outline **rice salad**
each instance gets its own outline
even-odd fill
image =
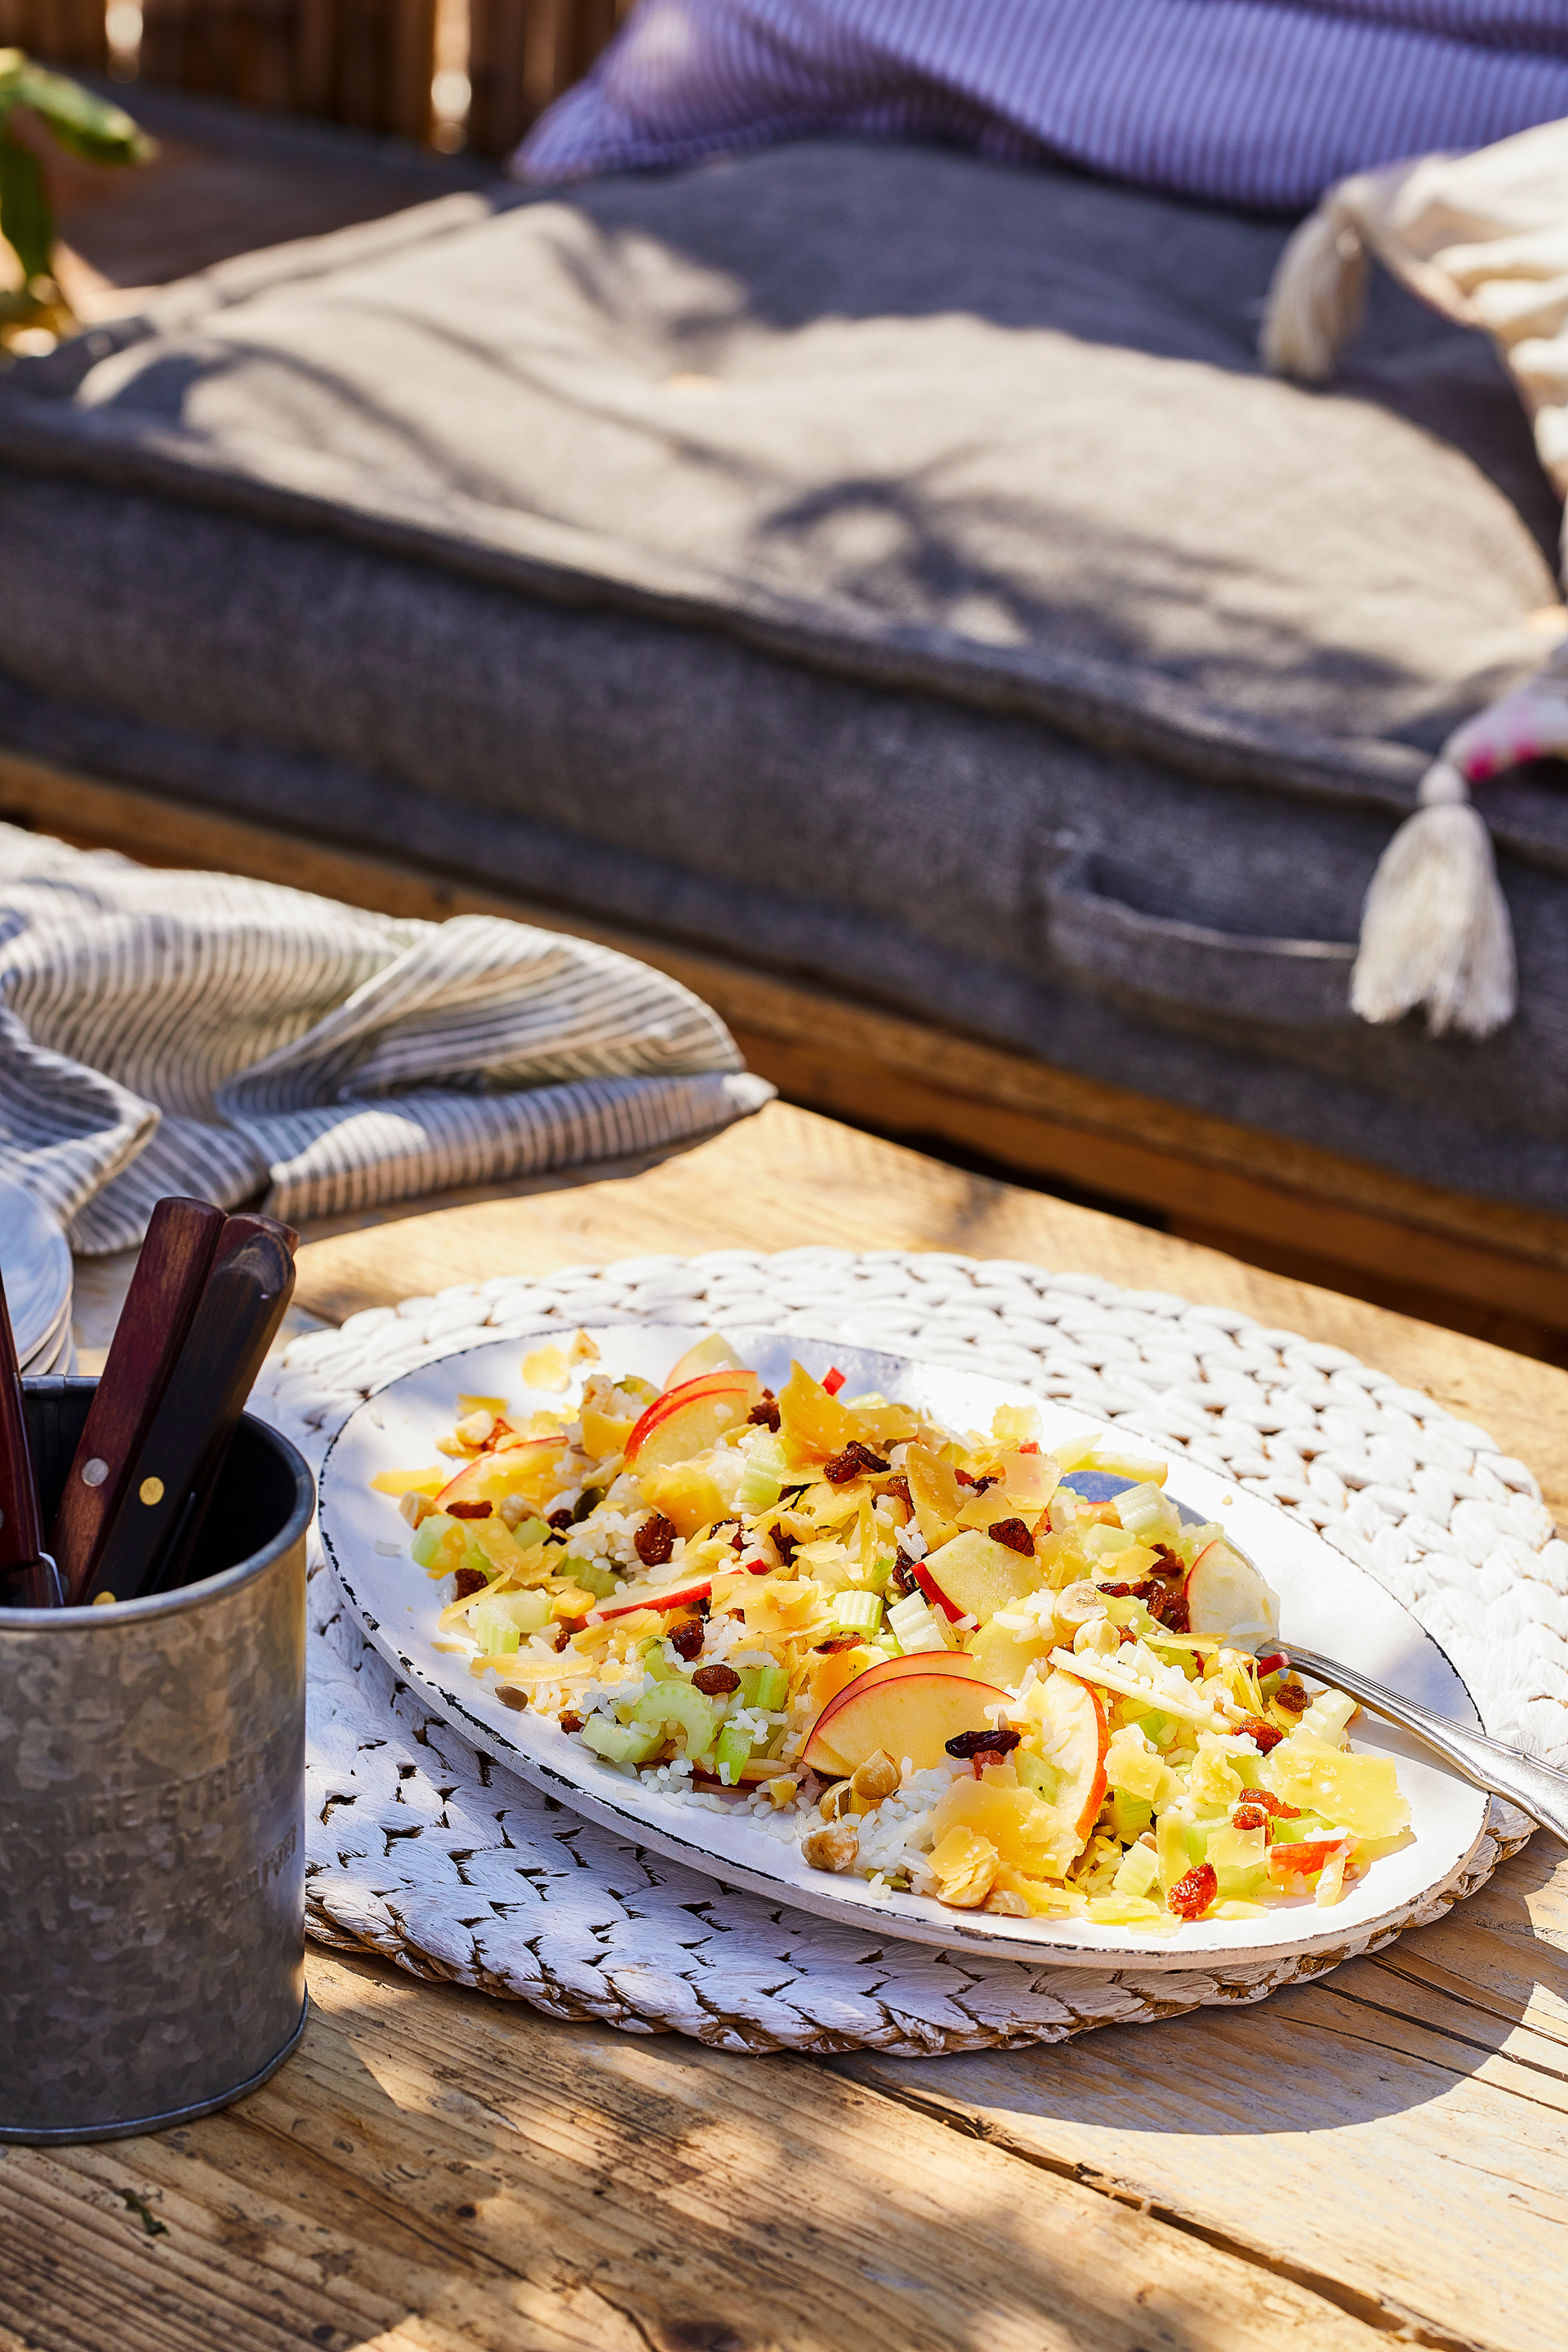
[[[1215,1524],[1190,1525],[1164,1492],[1167,1468],[1100,1433],[1043,1452],[1034,1407],[999,1407],[987,1432],[946,1430],[915,1406],[816,1378],[797,1361],[775,1395],[716,1333],[680,1358],[663,1387],[599,1370],[596,1344],[583,1332],[525,1360],[525,1384],[564,1392],[561,1408],[520,1414],[501,1397],[461,1396],[438,1465],[377,1476],[409,1524],[411,1560],[439,1586],[439,1646],[465,1655],[506,1706],[549,1719],[598,1763],[688,1808],[738,1812],[821,1870],[1005,1916],[1072,1917],[1176,1934],[1185,1920],[1257,1917],[1283,1904],[1329,1905],[1411,1832],[1393,1759],[1349,1750],[1352,1701],[1332,1690],[1311,1696],[1276,1646],[1278,1603],[1263,1575]]]

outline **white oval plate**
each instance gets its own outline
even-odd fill
[[[436,1439],[452,1428],[458,1393],[504,1395],[522,1411],[563,1407],[574,1395],[524,1390],[521,1361],[534,1339],[562,1340],[559,1326],[451,1354],[394,1381],[355,1411],[328,1450],[321,1479],[321,1537],[348,1601],[371,1642],[440,1716],[500,1755],[536,1787],[596,1821],[701,1873],[858,1927],[877,1917],[900,1935],[930,1944],[982,1946],[1003,1956],[1063,1964],[1179,1969],[1196,1960],[1246,1964],[1340,1950],[1401,1925],[1464,1865],[1483,1837],[1487,1800],[1393,1727],[1364,1718],[1352,1745],[1394,1755],[1412,1812],[1413,1843],[1376,1863],[1331,1910],[1300,1897],[1256,1920],[1197,1922],[1164,1937],[1079,1920],[1024,1920],[952,1909],[916,1895],[873,1895],[865,1880],[820,1873],[750,1820],[679,1803],[602,1762],[545,1718],[503,1707],[490,1681],[470,1675],[467,1659],[435,1647],[439,1609],[436,1588],[406,1554],[407,1530],[395,1502],[369,1486],[376,1473],[429,1465]],[[1204,1518],[1223,1522],[1280,1596],[1282,1640],[1344,1659],[1406,1696],[1468,1724],[1479,1721],[1464,1685],[1439,1646],[1373,1580],[1276,1507],[1178,1458],[1173,1464],[1169,1491]],[[997,1404],[1036,1404],[1045,1443],[1102,1424],[1011,1383],[832,1342],[734,1329],[726,1335],[770,1386],[781,1387],[794,1356],[819,1375],[837,1362],[852,1393],[872,1390],[922,1407],[950,1429],[988,1428]],[[601,1370],[662,1381],[668,1369],[707,1327],[627,1325],[596,1328]]]

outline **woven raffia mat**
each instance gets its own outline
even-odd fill
[[[353,1316],[339,1330],[299,1339],[264,1381],[254,1402],[319,1465],[329,1440],[366,1394],[431,1358],[539,1328],[648,1320],[797,1330],[1015,1380],[1205,1465],[1306,1520],[1409,1606],[1456,1662],[1489,1727],[1568,1767],[1568,1544],[1557,1539],[1532,1475],[1484,1433],[1339,1351],[1226,1310],[1009,1262],[805,1248],[772,1257],[731,1252],[564,1270],[543,1282],[507,1277]],[[1208,2004],[1247,2000],[1371,1947],[1363,1937],[1330,1958],[1186,1972],[1065,1969],[937,1950],[815,1918],[692,1874],[562,1809],[433,1717],[363,1639],[318,1551],[310,1587],[308,1905],[311,1934],[337,1948],[374,1950],[423,1977],[456,1980],[568,2019],[597,2018],[633,2032],[676,2030],[732,2050],[878,2048],[911,2055],[1057,2039],[1099,2024],[1148,2021]],[[1419,1916],[1433,1918],[1483,1881],[1529,1832],[1523,1817],[1494,1802],[1480,1853]]]

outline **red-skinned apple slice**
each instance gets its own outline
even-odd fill
[[[1184,1585],[1191,1633],[1232,1638],[1246,1647],[1279,1640],[1279,1601],[1254,1565],[1223,1536],[1213,1540],[1195,1559]]]
[[[915,1578],[924,1591],[928,1579],[950,1619],[971,1617],[984,1625],[996,1611],[1037,1590],[1043,1580],[1034,1554],[1018,1552],[975,1528],[955,1536],[921,1561]]]
[[[814,1732],[826,1727],[833,1714],[842,1706],[851,1691],[922,1674],[940,1673],[973,1675],[976,1671],[973,1661],[963,1652],[916,1653],[880,1662],[868,1668],[826,1703],[813,1727]]]
[[[1277,1844],[1269,1848],[1268,1862],[1268,1874],[1278,1883],[1293,1878],[1305,1879],[1321,1871],[1332,1855],[1343,1849],[1352,1854],[1357,1842],[1352,1838],[1339,1836]]]
[[[487,1500],[494,1504],[515,1496],[527,1496],[550,1490],[554,1465],[566,1447],[564,1437],[544,1437],[480,1454],[465,1465],[434,1499],[437,1510],[448,1511],[453,1503]]]
[[[761,1395],[761,1383],[754,1370],[728,1370],[708,1373],[665,1392],[640,1416],[626,1442],[625,1455],[627,1469],[650,1470],[690,1460],[710,1450],[727,1431],[744,1422]]]
[[[712,1574],[709,1573],[664,1587],[617,1595],[605,1601],[587,1612],[592,1621],[605,1622],[643,1610],[667,1612],[692,1605],[710,1595]]]
[[[1062,1777],[1051,1809],[1075,1841],[1074,1853],[1079,1851],[1089,1835],[1104,1799],[1107,1784],[1106,1759],[1110,1743],[1109,1720],[1094,1688],[1059,1668],[1046,1680],[1036,1703],[1042,1725],[1042,1744],[1046,1759]]]
[[[802,1751],[805,1764],[830,1777],[843,1777],[880,1749],[923,1770],[948,1760],[947,1741],[963,1733],[991,1728],[990,1709],[1009,1704],[1009,1694],[963,1671],[916,1673],[878,1681],[874,1669],[857,1678],[820,1717]]]
[[[703,1339],[684,1353],[671,1369],[663,1384],[663,1391],[667,1394],[696,1379],[724,1370],[738,1370],[745,1369],[741,1359],[721,1334],[715,1332]]]

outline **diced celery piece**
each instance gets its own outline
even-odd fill
[[[736,1504],[742,1514],[752,1515],[772,1509],[780,1500],[785,1467],[780,1455],[771,1449],[759,1446],[749,1454],[736,1492]]]
[[[651,1674],[658,1681],[679,1676],[680,1669],[670,1662],[665,1654],[664,1636],[654,1635],[640,1644],[637,1654],[637,1663],[645,1673]]]
[[[1121,1843],[1131,1844],[1152,1826],[1153,1817],[1151,1804],[1134,1797],[1120,1788],[1112,1793],[1110,1800],[1110,1821],[1113,1832]],[[1142,1893],[1144,1889],[1139,1886],[1131,1891]]]
[[[489,1601],[481,1601],[471,1611],[468,1621],[481,1654],[486,1656],[515,1654],[520,1646],[520,1630],[506,1611]]]
[[[1101,1562],[1132,1548],[1136,1538],[1123,1528],[1095,1522],[1086,1529],[1081,1539],[1081,1548],[1086,1557],[1092,1562]]]
[[[873,1634],[880,1628],[884,1606],[879,1595],[862,1590],[853,1590],[839,1593],[835,1599],[833,1622],[839,1630]]]
[[[603,1714],[591,1715],[583,1727],[581,1736],[585,1744],[606,1760],[615,1763],[641,1763],[663,1745],[664,1728],[658,1726],[626,1726]]]
[[[739,1778],[741,1767],[749,1759],[752,1752],[751,1734],[737,1727],[727,1726],[721,1731],[714,1748],[714,1765],[720,1778],[731,1786]]]
[[[427,1517],[415,1533],[410,1548],[411,1556],[419,1566],[436,1574],[447,1573],[458,1565],[467,1543],[466,1530],[461,1521],[445,1513],[436,1512]]]
[[[569,1554],[554,1564],[554,1572],[572,1580],[599,1599],[609,1598],[618,1579],[616,1572],[605,1563],[589,1561]]]
[[[1222,1866],[1215,1864],[1217,1895],[1226,1899],[1252,1902],[1268,1890],[1268,1877],[1266,1870],[1255,1868],[1251,1870],[1229,1865]]]
[[[934,1615],[921,1594],[913,1593],[905,1596],[888,1612],[888,1621],[903,1654],[933,1653],[948,1646]]]
[[[521,1549],[526,1551],[543,1542],[551,1531],[543,1519],[531,1517],[519,1523],[513,1532],[514,1539]]]
[[[1154,1543],[1166,1539],[1180,1527],[1173,1507],[1158,1485],[1151,1481],[1130,1488],[1116,1497],[1116,1510],[1122,1528],[1141,1541]]]
[[[788,1696],[789,1676],[787,1668],[771,1665],[766,1667],[755,1666],[742,1668],[739,1703],[745,1707],[772,1711],[784,1707]]]
[[[1047,1804],[1054,1804],[1059,1796],[1062,1776],[1061,1771],[1030,1750],[1020,1747],[1014,1751],[1012,1759],[1018,1780]]]
[[[752,1704],[765,1711],[773,1712],[782,1709],[787,1703],[789,1688],[789,1674],[787,1669],[780,1664],[759,1670],[759,1679],[755,1697]]]
[[[498,1594],[491,1592],[482,1597],[475,1605],[469,1620],[477,1631],[479,1620],[498,1626],[507,1625],[525,1634],[542,1632],[552,1622],[549,1597],[541,1591],[529,1591]]]
[[[1134,1842],[1122,1855],[1112,1882],[1116,1893],[1141,1896],[1150,1895],[1159,1881],[1160,1874],[1158,1859],[1154,1850]]]
[[[684,1733],[688,1756],[694,1758],[707,1754],[713,1746],[719,1731],[721,1717],[710,1699],[682,1677],[670,1677],[642,1696],[634,1711],[634,1721],[647,1726],[659,1726]]]
[[[1185,1843],[1189,1858],[1188,1866],[1194,1867],[1206,1862],[1208,1843],[1211,1833],[1220,1824],[1213,1820],[1206,1822],[1189,1822],[1184,1826]]]
[[[1295,1819],[1276,1819],[1273,1824],[1272,1843],[1284,1844],[1325,1837],[1335,1825],[1314,1814],[1304,1813]]]
[[[488,1583],[494,1580],[498,1573],[494,1562],[469,1539],[466,1538],[458,1568],[482,1575]]]
[[[1326,1690],[1316,1698],[1300,1717],[1294,1736],[1304,1745],[1319,1742],[1337,1749],[1357,1705],[1354,1699],[1338,1690]]]

